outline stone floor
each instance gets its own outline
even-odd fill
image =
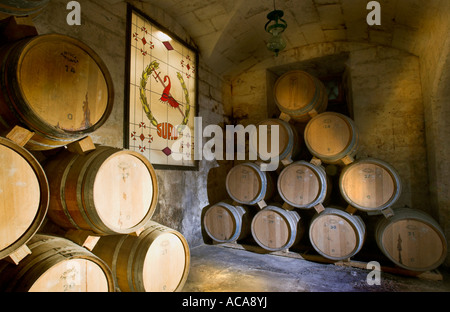
[[[256,252],[205,244],[191,249],[191,263],[190,274],[182,291],[187,292],[446,292],[450,291],[450,275],[446,270],[439,268],[438,273],[431,276],[442,276],[443,280],[433,280],[388,273],[381,271],[381,285],[368,285],[367,276],[371,271],[366,269],[329,264],[269,254],[261,254]]]

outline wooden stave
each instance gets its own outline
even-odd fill
[[[43,151],[65,146],[83,138],[96,130],[104,124],[111,114],[114,98],[114,87],[112,78],[105,64],[99,56],[88,46],[82,42],[72,37],[58,34],[45,34],[26,38],[4,46],[0,50],[1,71],[0,80],[0,91],[5,96],[0,96],[0,129],[5,133],[9,132],[15,125],[20,124],[34,133],[33,137],[29,140],[25,147],[30,150]],[[108,91],[108,101],[107,106],[101,118],[93,125],[87,129],[76,131],[65,131],[49,124],[34,112],[32,106],[28,103],[23,94],[19,79],[17,77],[17,69],[23,57],[23,53],[34,45],[46,40],[50,42],[66,41],[81,49],[89,55],[98,66],[104,78]]]
[[[319,100],[317,101],[317,105],[311,108],[311,110],[306,113],[301,114],[289,113],[292,119],[298,122],[302,123],[306,123],[310,120],[317,114],[319,114],[325,112],[328,106],[328,98],[326,90],[322,83],[320,81],[316,80],[316,88],[321,91],[319,91]]]
[[[264,171],[260,170],[259,166],[254,163],[249,162],[243,163],[238,165],[234,167],[228,172],[225,183],[226,187],[226,191],[231,198],[238,203],[246,205],[254,205],[261,201],[270,199],[274,194],[274,183],[272,179],[271,175]],[[241,200],[232,194],[230,190],[229,183],[229,177],[234,169],[239,166],[246,166],[250,167],[256,171],[261,182],[261,188],[255,198],[249,201],[245,201]]]
[[[253,216],[250,207],[243,205],[235,205],[226,201],[222,201],[208,208],[205,214],[203,221],[204,228],[209,237],[215,241],[221,243],[228,243],[237,241],[247,237],[251,231],[250,227],[251,219]],[[233,222],[233,226],[232,235],[228,238],[222,239],[213,234],[209,227],[207,223],[207,216],[209,211],[215,206],[219,206],[222,208],[227,210],[232,217]]]
[[[20,1],[19,5],[16,5],[18,1],[17,0],[13,1],[7,1],[0,2],[0,12],[7,13],[5,14],[20,16],[24,16],[36,13],[42,10],[46,6],[49,4],[49,0],[32,1],[22,0]]]
[[[189,246],[187,241],[184,237],[180,232],[168,227],[153,221],[150,221],[147,225],[147,227],[144,233],[148,233],[148,238],[153,240],[163,233],[169,233],[173,234],[178,237],[182,243],[184,248],[185,254],[185,265],[183,273],[178,285],[174,291],[176,292],[181,291],[187,279],[189,273],[190,267],[190,251]],[[141,248],[141,253],[145,252]],[[141,269],[136,269],[139,270]]]
[[[7,247],[0,250],[0,260],[8,256],[32,239],[39,229],[47,215],[50,198],[50,192],[48,179],[43,168],[35,157],[24,148],[11,141],[8,139],[0,137],[0,144],[9,148],[16,152],[28,162],[35,173],[40,186],[40,206],[36,215],[32,223],[25,233],[15,242]]]
[[[92,252],[105,261],[111,267],[116,284],[122,292],[145,292],[142,275],[145,257],[148,250],[153,242],[159,234],[168,232],[175,235],[179,238],[183,245],[185,253],[185,266],[184,271],[174,292],[181,291],[187,279],[190,268],[190,252],[188,244],[182,233],[153,221],[150,221],[142,232],[138,236],[128,235],[112,235],[101,237]]]
[[[126,234],[134,232],[142,228],[142,227],[152,216],[156,207],[156,201],[154,196],[152,200],[153,203],[144,218],[137,224],[125,231],[117,228],[114,228],[107,224],[96,211],[95,206],[94,197],[92,192],[97,174],[102,164],[106,162],[110,157],[114,157],[125,152],[137,157],[140,159],[145,161],[150,172],[152,168],[150,163],[140,154],[136,152],[108,147],[102,147],[106,148],[99,153],[98,152],[97,157],[93,158],[89,165],[83,168],[89,168],[83,176],[83,187],[82,185],[83,194],[82,198],[79,198],[79,203],[82,203],[91,221],[100,226],[101,231],[106,234],[116,234],[114,233]],[[156,177],[153,175],[153,185],[155,185]]]
[[[46,163],[44,167],[47,173],[52,192],[52,199],[49,206],[48,217],[55,223],[65,229],[90,230],[98,234],[114,234],[113,232],[109,232],[104,224],[96,224],[89,218],[84,209],[84,205],[81,194],[81,187],[83,183],[83,177],[90,164],[99,152],[105,151],[106,147],[97,147],[96,151],[83,156],[68,151],[64,151]],[[77,190],[74,193],[73,189]],[[94,219],[98,220],[98,217]]]
[[[293,70],[286,73],[279,77],[275,83],[274,88],[274,99],[276,104],[280,111],[290,116],[295,121],[304,123],[309,121],[315,114],[320,113],[325,111],[328,105],[328,98],[325,86],[323,84],[320,80],[306,72],[299,70]],[[278,86],[283,79],[288,76],[296,73],[298,72],[306,76],[313,81],[315,88],[315,93],[312,100],[302,108],[292,110],[285,107],[281,104],[277,98],[276,93]]]
[[[85,130],[73,131],[74,134],[79,134],[82,136],[75,139],[78,140],[86,135],[91,133],[101,127],[108,118],[112,110],[113,103],[114,97],[114,85],[109,71],[106,65],[100,57],[94,50],[84,43],[75,38],[66,35],[54,34],[47,34],[43,35],[36,36],[36,43],[33,37],[31,40],[33,44],[39,44],[38,40],[46,41],[46,39],[52,42],[52,40],[57,41],[65,41],[79,48],[88,54],[90,58],[94,61],[100,70],[105,81],[108,91],[108,104],[102,116],[98,122],[93,126]],[[65,132],[58,132],[56,139],[65,138],[72,138],[72,135]]]
[[[442,264],[443,264],[447,256],[448,244],[443,230],[437,221],[424,211],[418,209],[406,208],[393,208],[394,213],[392,217],[380,219],[375,227],[374,235],[377,245],[382,253],[394,264],[404,269],[417,272],[431,271],[437,268]],[[426,267],[418,268],[412,267],[401,263],[390,255],[383,244],[383,235],[388,226],[398,221],[409,220],[416,220],[421,222],[435,230],[436,233],[441,240],[443,249],[441,257],[435,262]]]
[[[95,232],[102,234],[117,234],[115,233],[127,234],[135,231],[143,226],[152,216],[156,207],[157,197],[158,192],[156,175],[150,163],[140,155],[135,152],[118,149],[104,146],[99,146],[96,151],[91,153],[81,161],[81,168],[79,172],[74,171],[75,175],[73,183],[77,183],[77,189],[84,188],[79,192],[70,192],[71,195],[77,194],[72,200],[78,203],[77,207],[84,207],[84,210],[75,209],[76,212],[81,212],[83,215],[83,219],[89,227],[83,229],[96,229]],[[89,171],[95,162],[99,163],[111,156],[117,155],[124,152],[125,152],[136,156],[146,164],[152,178],[154,188],[153,189],[154,194],[150,207],[146,216],[136,225],[126,230],[113,229],[105,224],[95,211],[90,189],[93,185],[94,177],[97,171],[93,170]],[[77,160],[81,156],[75,156]],[[70,169],[74,169],[73,165]],[[89,182],[86,181],[90,178]]]
[[[278,157],[280,161],[286,159],[294,157],[300,152],[300,143],[298,133],[296,129],[290,123],[280,119],[270,118],[260,122],[256,125],[256,129],[258,132],[258,126],[265,122],[273,122],[284,128],[288,135],[288,143],[284,150],[280,151]],[[261,159],[267,158],[259,153],[259,145],[256,146],[252,145],[250,146],[256,153]],[[257,143],[257,138],[260,133],[256,133],[256,137],[253,137],[253,143]]]
[[[117,234],[128,234],[136,231],[143,227],[153,215],[156,209],[158,193],[157,178],[153,167],[148,160],[136,152],[107,146],[96,146],[96,150],[82,156],[65,150],[52,159],[47,162],[44,167],[48,177],[50,188],[52,190],[48,213],[49,218],[55,223],[65,229],[88,230],[100,235]],[[93,181],[95,180],[96,170],[91,170],[93,164],[98,163],[120,153],[126,153],[135,156],[143,162],[149,170],[153,185],[153,196],[152,201],[146,215],[140,222],[129,228],[125,229],[119,229],[105,223],[96,211],[92,196]]]
[[[383,210],[393,206],[398,200],[401,194],[402,188],[402,184],[401,179],[396,169],[385,161],[375,158],[370,157],[368,158],[358,160],[343,168],[340,175],[339,180],[339,186],[340,192],[345,201],[350,205],[357,209],[365,212],[377,214],[381,214]],[[379,165],[388,172],[393,180],[395,191],[391,199],[382,205],[374,208],[370,208],[362,206],[356,203],[349,197],[344,189],[343,183],[347,172],[355,166],[362,163],[371,163]]]
[[[87,230],[95,227],[89,220],[89,218],[85,219],[86,215],[81,213],[84,211],[78,208],[78,201],[76,197],[71,198],[71,201],[77,203],[75,206],[77,209],[73,209],[74,213],[73,215],[66,202],[67,196],[73,195],[73,192],[68,192],[66,197],[66,187],[68,187],[68,183],[69,175],[75,175],[71,171],[74,164],[78,159],[80,155],[65,150],[58,154],[47,162],[44,167],[48,177],[51,190],[51,201],[48,214],[49,218],[55,223],[65,229]],[[72,178],[74,185],[76,185],[78,178]],[[90,153],[85,157],[92,157],[96,154]],[[80,219],[76,214],[78,211],[82,216]],[[74,172],[82,176],[81,171],[79,172]]]
[[[2,79],[1,87],[3,93],[9,95],[8,101],[6,102],[8,107],[0,105],[1,116],[4,118],[2,124],[6,124],[8,130],[18,123],[25,125],[34,132],[38,132],[38,135],[33,136],[28,143],[27,148],[35,144],[31,142],[35,140],[40,141],[41,139],[44,144],[50,144],[51,141],[46,139],[45,137],[37,138],[38,136],[43,135],[38,129],[36,129],[25,121],[27,114],[20,113],[22,109],[27,113],[32,112],[31,107],[27,106],[21,107],[17,107],[15,102],[10,97],[21,97],[20,92],[20,87],[18,84],[17,79],[13,79],[16,85],[10,89],[6,88],[6,84]],[[19,63],[18,58],[20,57],[22,49],[26,48],[27,43],[34,39],[33,37],[29,38],[26,38],[13,43],[2,48],[2,54],[4,57],[2,63],[2,72],[10,75],[14,77],[16,74],[16,67]],[[73,140],[65,140],[62,138],[55,138],[60,144],[54,146],[59,147],[69,144]],[[36,117],[34,116],[30,116],[32,121],[35,121]],[[16,60],[15,62],[11,61],[8,61],[10,57]],[[0,100],[2,100],[1,96]]]
[[[324,211],[319,214],[316,214],[312,219],[309,226],[309,236],[311,244],[316,251],[322,256],[326,258],[334,261],[338,261],[348,259],[356,255],[362,248],[365,241],[366,231],[366,227],[361,217],[346,212],[340,209],[331,207],[327,207]],[[346,220],[354,230],[355,235],[357,239],[357,243],[352,251],[348,254],[337,257],[327,254],[321,250],[316,245],[313,240],[313,231],[314,223],[318,221],[322,217],[326,216],[328,215],[335,215],[340,217]]]
[[[29,247],[32,253],[23,259],[18,265],[14,265],[4,260],[0,261],[0,275],[10,283],[0,283],[1,291],[8,292],[25,292],[29,290],[38,279],[41,276],[49,269],[60,262],[73,259],[83,259],[91,261],[100,267],[104,272],[108,285],[108,291],[113,292],[115,288],[113,277],[110,269],[105,262],[86,249],[64,238],[56,236],[44,234],[36,234],[30,241]]]
[[[327,200],[331,193],[331,183],[329,178],[325,170],[322,166],[317,166],[302,160],[292,163],[283,169],[280,174],[277,181],[277,187],[278,193],[283,200],[291,206],[296,208],[305,209],[309,209],[319,204],[321,204]],[[312,201],[306,205],[302,205],[295,203],[290,200],[284,195],[283,188],[281,184],[284,176],[291,166],[298,165],[300,164],[307,167],[313,171],[316,175],[321,183],[321,187],[316,198]]]
[[[273,252],[279,251],[286,250],[298,243],[302,237],[304,233],[304,229],[302,224],[300,215],[296,211],[292,211],[286,210],[274,205],[269,205],[265,207],[254,216],[251,225],[251,230],[252,236],[255,241],[259,246],[268,251]],[[277,213],[283,217],[283,219],[287,221],[287,225],[289,225],[289,230],[290,232],[289,239],[284,245],[277,247],[273,248],[264,244],[258,239],[258,235],[255,231],[255,221],[259,216],[268,211],[272,211]]]
[[[358,151],[360,138],[359,137],[359,133],[355,124],[352,119],[342,114],[334,112],[327,111],[320,114],[312,118],[308,123],[305,128],[304,133],[304,140],[307,148],[313,156],[317,157],[323,162],[329,164],[341,165],[344,158],[348,157],[353,158]],[[311,145],[308,139],[308,131],[310,130],[311,124],[315,122],[318,118],[322,118],[324,115],[328,115],[337,116],[341,118],[347,124],[352,136],[350,141],[344,149],[339,153],[335,155],[331,156],[326,156],[315,151]]]
[[[74,138],[71,139],[62,133],[60,138],[56,137],[46,137],[45,133],[40,131],[39,127],[34,127],[34,121],[44,127],[50,126],[43,121],[39,120],[39,116],[34,116],[32,108],[26,104],[21,103],[21,98],[25,102],[21,94],[20,86],[17,78],[15,78],[13,87],[8,87],[3,79],[0,85],[4,94],[8,94],[9,98],[5,100],[6,104],[0,105],[0,111],[3,118],[2,124],[8,130],[18,123],[24,125],[35,133],[35,134],[27,144],[26,147],[31,150],[41,150],[65,146],[75,140]],[[6,47],[7,51],[3,53],[7,56],[3,58],[2,73],[8,73],[8,76],[15,77],[17,68],[23,50],[27,48],[27,44],[31,43],[35,40],[50,35],[43,35],[36,37],[26,38],[16,42]],[[8,62],[10,57],[14,60]],[[0,96],[0,100],[4,99]],[[77,137],[82,139],[82,136]]]

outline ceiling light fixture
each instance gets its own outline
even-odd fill
[[[282,18],[285,13],[281,10],[276,10],[275,5],[275,0],[274,1],[274,10],[267,14],[268,21],[265,26],[265,30],[272,35],[267,44],[267,48],[271,51],[276,53],[274,54],[278,57],[278,53],[286,47],[286,43],[281,35],[287,27],[287,22]]]

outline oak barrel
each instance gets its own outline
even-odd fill
[[[286,73],[278,78],[274,86],[274,96],[275,102],[280,111],[288,115],[294,120],[300,122],[306,122],[312,118],[313,116],[326,110],[328,103],[328,98],[326,89],[321,81],[307,72],[298,70],[294,70]]]
[[[42,223],[47,213],[50,198],[48,181],[45,172],[39,163],[30,152],[8,139],[0,137],[0,251],[0,259],[5,258],[30,240],[37,231]]]
[[[323,167],[312,164],[305,161],[297,161],[292,163],[283,169],[278,177],[277,186],[278,191],[282,199],[292,207],[308,209],[322,203],[329,197],[331,189],[331,183]]]
[[[263,160],[268,160],[272,157],[278,157],[280,161],[286,159],[288,160],[294,157],[299,153],[301,141],[295,128],[289,123],[280,119],[267,119],[260,122],[256,125],[257,132],[252,133],[250,148]],[[274,154],[272,151],[271,131],[274,126],[278,126],[278,138],[275,140],[278,145],[278,154]],[[259,131],[263,130],[265,125],[267,128],[267,136],[265,142],[260,140],[260,135]]]
[[[304,231],[300,216],[296,211],[288,211],[274,205],[269,205],[257,213],[253,218],[251,226],[252,235],[258,245],[264,249],[270,251],[279,251],[288,249],[297,243],[303,235]]]
[[[233,242],[247,237],[251,233],[250,225],[254,214],[250,206],[242,205],[233,205],[231,202],[223,201],[209,207],[206,211],[203,220],[204,228],[206,232],[214,241],[224,243]]]
[[[248,162],[236,165],[228,173],[226,179],[226,189],[230,197],[235,201],[242,204],[251,205],[256,204],[261,201],[270,199],[274,194],[275,186],[271,176],[268,172],[262,171],[257,164]]]
[[[0,291],[5,292],[114,292],[114,282],[112,274],[108,266],[100,259],[85,248],[81,247],[67,239],[48,235],[36,234],[30,241],[28,245],[32,253],[26,257],[17,265],[11,263],[4,260],[0,261]]]
[[[0,129],[4,132],[8,132],[16,125],[21,125],[35,133],[25,147],[30,150],[47,150],[67,145],[84,137],[101,127],[108,118],[112,109],[114,94],[112,79],[107,68],[101,59],[90,47],[75,39],[67,36],[56,34],[47,34],[27,38],[2,47],[0,51],[1,76],[0,81]]]
[[[306,146],[313,156],[317,157],[323,162],[329,164],[341,164],[349,159],[351,160],[358,150],[359,144],[359,135],[356,127],[352,119],[342,114],[333,112],[325,112],[316,116],[309,121],[304,132],[304,138]]]
[[[53,222],[66,229],[88,230],[98,234],[128,234],[141,228],[153,215],[157,202],[158,190],[156,173],[148,160],[138,152],[106,146],[97,146],[95,150],[85,155],[80,155],[64,150],[48,161],[44,166],[49,182],[51,193],[48,215]]]
[[[387,218],[382,218],[376,226],[375,237],[378,245],[383,254],[398,266],[411,271],[427,271],[435,269],[444,262],[447,255],[447,241],[443,231],[438,222],[429,215],[421,210],[408,208],[395,208],[393,217]]]
[[[181,291],[188,277],[190,265],[190,252],[188,244],[185,238],[180,232],[162,225],[151,220],[146,227],[146,229],[137,236],[127,235],[113,235],[101,237],[92,252],[103,259],[111,268],[115,279],[118,286],[122,292],[168,292]]]
[[[33,14],[38,12],[44,8],[48,4],[50,0],[2,0],[0,3],[0,12],[6,13],[12,15],[23,16]]]
[[[342,170],[339,181],[339,185],[342,196],[352,206],[363,211],[377,213],[384,209],[392,206],[397,201],[401,194],[402,187],[400,178],[396,170],[389,164],[381,160],[373,158],[368,158],[359,160],[347,166]]]
[[[318,253],[326,258],[333,260],[342,260],[347,259],[357,254],[361,249],[365,240],[365,225],[361,217],[350,214],[340,209],[328,207],[319,214],[315,215],[310,223],[309,234],[311,244]]]

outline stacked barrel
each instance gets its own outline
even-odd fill
[[[0,48],[1,77],[0,82],[0,163],[0,291],[177,291],[183,287],[189,270],[190,258],[189,246],[181,233],[151,220],[157,204],[158,190],[156,173],[148,160],[137,152],[93,143],[89,135],[103,125],[111,113],[114,95],[112,80],[106,65],[91,48],[74,38],[57,34],[29,36],[5,43]],[[21,34],[20,26],[16,25],[9,31]],[[33,5],[37,1],[22,1]],[[10,4],[12,10],[16,2]]]
[[[279,118],[264,120],[257,125],[279,125],[279,168],[274,172],[262,171],[261,166],[269,153],[256,162],[237,163],[229,172],[225,182],[230,199],[206,208],[203,225],[211,239],[218,243],[240,242],[257,245],[268,252],[287,250],[306,251],[312,248],[321,256],[332,261],[347,260],[357,255],[366,243],[369,229],[375,228],[372,234],[379,249],[392,262],[401,268],[413,271],[423,271],[435,269],[442,264],[447,253],[447,241],[437,221],[421,210],[394,207],[402,191],[401,179],[394,167],[384,160],[373,158],[357,158],[360,142],[359,133],[354,121],[345,113],[328,110],[326,90],[319,79],[303,71],[293,70],[279,77],[274,86],[274,99],[281,113]],[[377,254],[377,250],[372,250],[369,254]]]

